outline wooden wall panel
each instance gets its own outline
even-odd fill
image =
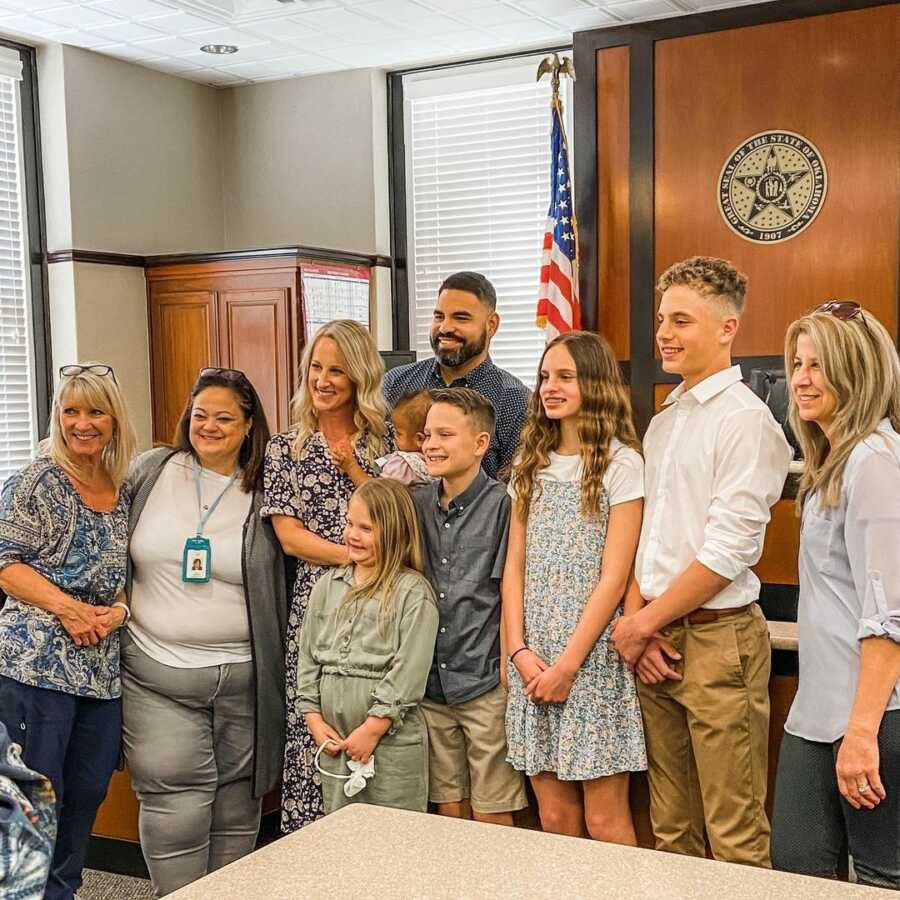
[[[241,370],[247,375],[259,394],[270,429],[274,433],[289,429],[290,374],[288,358],[288,293],[285,289],[225,290],[219,294],[220,335],[220,353],[221,365]]]
[[[654,385],[654,412],[659,412],[662,408],[666,397],[677,387],[677,383],[660,383]]]
[[[597,174],[599,255],[598,308],[598,331],[608,339],[618,360],[628,360],[630,355],[629,152],[629,48],[623,46],[597,51]]]
[[[795,502],[791,500],[780,500],[772,507],[772,518],[767,528],[762,556],[754,571],[763,583],[776,584],[798,584],[798,562],[800,530],[800,521],[795,512]]]
[[[900,42],[900,6],[883,6],[659,41],[655,47],[655,265],[657,274],[674,261],[697,253],[728,258],[750,277],[749,306],[734,348],[737,355],[766,355],[782,353],[784,331],[791,320],[828,297],[854,297],[870,309],[896,334],[898,286],[897,236],[900,225],[900,83],[896,71],[896,49]],[[817,219],[793,239],[769,246],[752,243],[732,232],[722,219],[717,202],[717,182],[722,165],[736,147],[755,133],[781,129],[799,133],[819,147],[828,171],[828,192]]]
[[[157,291],[151,288],[150,325],[152,339],[151,356],[153,367],[153,438],[156,443],[170,442],[197,374],[202,367],[217,363],[218,353],[217,345],[216,294],[211,291],[168,292],[163,288]]]

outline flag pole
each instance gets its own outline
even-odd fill
[[[555,110],[559,120],[560,134],[568,166],[569,152],[568,143],[564,125],[564,108],[559,93],[561,75],[577,80],[573,61],[571,57],[560,57],[556,52],[542,60],[538,66],[536,80],[540,81],[547,74],[551,74],[551,88],[552,94],[550,104],[551,110]],[[571,209],[569,216],[574,243],[574,254],[572,260],[572,287],[577,296],[579,257],[579,242],[577,220],[575,211],[574,194],[570,192]],[[546,329],[549,323],[547,315],[542,312],[541,305],[546,301],[541,301],[536,319],[537,326]],[[581,322],[574,321],[575,327],[579,327]]]

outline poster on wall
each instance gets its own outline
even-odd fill
[[[305,340],[310,341],[324,324],[335,319],[352,319],[369,328],[369,267],[315,262],[301,264]]]

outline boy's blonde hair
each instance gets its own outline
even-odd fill
[[[716,301],[723,314],[732,314],[739,317],[743,314],[746,302],[747,276],[740,272],[727,260],[712,257],[694,256],[674,264],[664,271],[657,283],[657,290],[661,293],[674,286],[687,286],[708,299]]]
[[[404,573],[415,572],[432,593],[430,586],[422,574],[424,570],[419,525],[410,493],[406,487],[393,479],[370,479],[357,488],[353,495],[365,504],[372,524],[375,538],[375,573],[365,582],[351,588],[341,606],[348,606],[359,598],[375,598],[379,601],[378,622],[379,630],[385,632],[396,614],[396,589],[398,580]]]
[[[843,471],[850,455],[857,444],[875,432],[881,420],[888,417],[895,431],[900,432],[900,360],[891,335],[872,314],[861,309],[852,319],[839,319],[827,311],[816,310],[791,323],[785,337],[785,372],[791,374],[799,336],[806,335],[813,344],[826,384],[835,397],[836,403],[829,441],[818,424],[800,419],[792,391],[789,392],[789,421],[800,445],[805,460],[796,502],[800,511],[810,494],[815,493],[824,507],[835,507],[840,501]]]
[[[122,485],[136,452],[137,440],[122,393],[112,374],[100,375],[84,370],[78,374],[61,376],[54,393],[51,410],[49,436],[42,449],[48,455],[69,474],[81,480],[86,474],[78,456],[72,453],[66,442],[61,423],[61,412],[70,404],[103,411],[113,419],[113,437],[102,452],[101,458],[104,468],[117,489]],[[88,366],[103,366],[103,363],[91,361],[77,365]]]
[[[309,368],[315,348],[322,339],[327,337],[334,341],[345,362],[346,373],[355,386],[355,401],[354,422],[357,432],[367,434],[367,454],[370,464],[385,453],[387,430],[382,386],[384,365],[370,332],[354,320],[333,320],[322,327],[304,349],[300,366],[300,384],[291,401],[292,426],[296,431],[292,448],[294,456],[298,459],[307,441],[318,429],[318,417],[308,387]]]

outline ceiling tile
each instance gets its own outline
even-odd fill
[[[189,72],[196,72],[204,68],[203,66],[185,62],[184,60],[175,58],[163,58],[145,62],[144,64],[151,67],[156,70],[170,74],[180,75]]]
[[[136,45],[149,51],[153,51],[153,56],[181,55],[198,51],[201,44],[189,38],[172,36],[168,37],[158,38],[137,42]]]
[[[0,28],[28,35],[43,37],[71,29],[63,25],[44,19],[26,15],[20,15],[13,13],[0,15]]]
[[[663,0],[624,0],[624,2],[609,2],[606,7],[616,17],[629,20],[638,18],[642,19],[672,15],[681,12],[672,4]]]
[[[240,63],[230,66],[222,67],[221,71],[246,78],[268,77],[281,75],[286,76],[293,74],[293,70],[281,64],[277,60],[271,61],[257,61]]]
[[[530,11],[535,14],[548,18],[554,18],[561,14],[575,11],[584,10],[588,5],[580,0],[516,0],[515,5],[519,7]]]
[[[555,21],[569,28],[571,32],[620,24],[620,20],[599,9],[586,10],[579,12],[573,12],[553,17]]]
[[[503,3],[496,3],[477,9],[461,11],[457,14],[458,18],[470,24],[481,27],[489,27],[518,22],[527,22],[531,20],[530,14],[516,9]]]
[[[214,27],[204,31],[191,32],[190,40],[200,45],[209,44],[229,44],[241,47],[265,42],[265,39],[239,29],[225,26],[221,27]]]
[[[72,5],[46,10],[41,13],[41,17],[61,25],[83,29],[95,26],[114,24],[122,20],[120,18],[98,10],[83,6]]]
[[[147,20],[153,27],[173,36],[181,36],[199,31],[208,30],[216,26],[216,22],[183,12],[177,12]]]
[[[533,43],[537,41],[565,42],[571,39],[571,30],[560,25],[554,26],[538,20],[510,23],[504,25],[498,30],[503,40],[510,43],[520,42],[525,43]]]
[[[235,73],[228,73],[212,69],[205,69],[194,72],[187,72],[184,77],[207,84],[217,86],[228,86],[251,83],[248,80]]]
[[[118,44],[104,49],[103,53],[119,58],[139,62],[161,58],[164,55],[158,51],[151,51],[135,45],[127,44]]]
[[[59,7],[64,0],[3,0],[3,7],[24,12],[33,13],[52,8]]]
[[[106,49],[119,43],[108,39],[101,34],[73,29],[53,34],[53,41],[64,44],[80,47],[86,49],[93,49],[102,48],[106,53]]]
[[[256,34],[281,40],[313,36],[323,33],[309,22],[297,21],[293,19],[271,19],[269,20],[251,22],[244,26],[247,31]]]
[[[178,59],[183,59],[207,68],[213,61],[216,68],[229,68],[233,64],[258,61],[288,56],[296,54],[296,48],[286,43],[267,42],[258,45],[241,47],[236,54],[222,56],[206,53],[197,48],[193,53],[178,54]]]
[[[111,25],[102,26],[90,29],[90,33],[102,38],[107,38],[111,41],[125,42],[163,36],[159,30],[138,23],[126,21]]]
[[[101,11],[135,19],[142,19],[170,14],[173,12],[173,8],[153,0],[93,0],[87,5],[91,8]],[[56,0],[57,6],[60,0]],[[2,0],[3,3],[9,0]]]
[[[424,26],[430,33],[437,33],[441,30],[451,26],[451,20],[421,5],[405,0],[376,0],[376,2],[369,2],[355,8],[360,11],[390,23],[398,23],[410,28],[420,26]],[[454,28],[459,29],[458,21]]]

